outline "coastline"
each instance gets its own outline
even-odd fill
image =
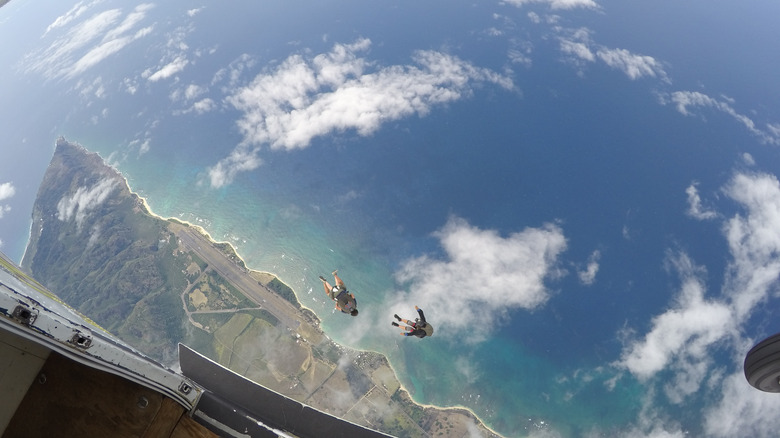
[[[397,371],[390,359],[385,353],[368,349],[358,349],[342,345],[335,342],[322,330],[321,321],[314,310],[306,306],[298,299],[299,308],[310,313],[316,317],[316,329],[320,331],[330,340],[342,348],[353,350],[358,354],[363,353],[369,353],[381,356],[387,363],[399,385],[399,392],[403,393],[402,398],[407,400],[423,410],[433,410],[445,413],[452,413],[464,415],[473,418],[482,427],[495,436],[503,438],[505,437],[495,430],[476,413],[468,407],[460,405],[450,406],[443,406],[421,403],[413,399],[411,393],[401,380]],[[118,169],[114,168],[123,180],[126,188],[142,205],[145,213],[154,218],[165,221],[175,221],[195,230],[211,243],[216,246],[225,245],[229,247],[233,255],[239,260],[241,265],[250,273],[269,274],[289,288],[295,293],[297,299],[298,293],[274,273],[260,270],[249,267],[241,256],[236,247],[228,241],[218,241],[202,226],[174,217],[165,217],[155,213],[145,198],[132,190],[127,179]]]

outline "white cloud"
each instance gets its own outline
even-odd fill
[[[694,106],[713,107],[732,114],[736,114],[736,111],[731,108],[727,102],[721,102],[704,94],[699,92],[683,91],[679,91],[671,93],[671,101],[677,105],[677,110],[684,115],[692,115],[688,110],[688,106]],[[662,103],[666,103],[665,99]]]
[[[408,313],[409,305],[419,305],[441,336],[462,337],[472,343],[481,340],[514,309],[535,309],[547,301],[551,292],[545,287],[545,281],[561,276],[557,258],[566,248],[566,239],[558,225],[548,224],[540,228],[530,228],[503,237],[494,230],[483,230],[468,224],[465,220],[453,217],[434,235],[438,237],[444,250],[446,259],[441,260],[425,256],[407,260],[396,274],[397,281],[408,286],[408,291],[397,294],[387,306],[393,313]]]
[[[90,188],[85,186],[79,187],[73,195],[64,197],[58,202],[57,209],[58,209],[57,218],[62,221],[68,221],[74,218],[80,230],[84,220],[89,212],[99,206],[111,193],[116,188],[117,184],[116,180],[110,178],[106,178],[98,182]]]
[[[747,116],[739,113],[733,108],[734,100],[727,98],[720,100],[711,97],[703,93],[692,91],[677,91],[668,96],[661,96],[661,104],[674,103],[678,111],[684,115],[692,115],[691,108],[700,107],[714,109],[722,112],[732,117],[738,122],[746,127],[748,131],[757,136],[763,143],[780,144],[780,136],[774,125],[770,124],[767,125],[768,132],[757,128],[755,122]]]
[[[142,140],[137,138],[131,141],[128,145],[128,150],[132,150],[137,148],[138,152],[138,156],[142,156],[151,150],[151,138],[148,137],[149,133],[150,132],[146,132],[147,137]],[[112,163],[113,155],[117,153],[115,151],[106,161],[110,164],[108,165],[114,165],[110,163]]]
[[[696,182],[693,182],[686,190],[688,202],[688,209],[686,214],[696,219],[703,220],[713,219],[718,216],[715,211],[703,208],[700,196],[699,195]]]
[[[565,55],[573,55],[569,60],[580,66],[580,61],[594,62],[598,59],[610,67],[621,71],[632,80],[648,77],[657,77],[665,82],[669,82],[667,75],[660,62],[651,56],[635,54],[625,49],[609,48],[593,43],[590,36],[590,31],[584,28],[569,30],[567,35],[559,37],[560,49]]]
[[[0,201],[8,199],[15,195],[15,188],[11,182],[8,182],[0,184]],[[0,220],[7,212],[11,211],[11,207],[8,205],[4,205],[0,204]]]
[[[464,377],[466,382],[470,385],[474,384],[481,376],[482,378],[482,373],[476,363],[473,357],[459,356],[453,364],[456,370]]]
[[[718,403],[705,411],[704,420],[704,432],[707,437],[722,437],[726,438],[739,436],[762,437],[777,437],[777,423],[775,419],[780,408],[780,398],[778,394],[761,392],[747,384],[743,373],[737,372],[726,377],[722,382],[722,393]]]
[[[192,102],[187,109],[174,111],[174,114],[186,114],[190,113],[203,114],[211,111],[217,108],[218,104],[211,98],[206,97],[200,98],[209,91],[207,87],[192,84],[188,85],[188,86],[174,90],[171,94],[170,97],[172,101],[184,101],[186,104]]]
[[[653,406],[653,402],[655,395],[654,390],[650,389],[642,401],[642,408],[635,424],[631,428],[620,435],[624,437],[638,438],[642,437],[647,438],[684,438],[689,435],[680,429],[680,425],[662,414]]]
[[[189,100],[193,100],[207,91],[204,87],[192,84],[185,88],[184,95],[185,99]]]
[[[151,140],[147,139],[139,146],[139,155],[142,155],[146,153],[150,150],[150,141]]]
[[[212,78],[211,85],[216,85],[223,81],[227,81],[227,84],[222,88],[226,93],[231,92],[236,88],[244,72],[252,68],[257,62],[255,58],[247,54],[242,54],[228,65],[228,67],[220,69]]]
[[[509,60],[514,64],[520,64],[529,67],[532,65],[532,60],[530,56],[531,48],[524,49],[509,49],[507,53]]]
[[[755,306],[766,299],[770,291],[777,287],[777,281],[780,276],[780,202],[780,184],[775,176],[764,174],[737,174],[724,190],[727,196],[741,204],[748,211],[746,216],[738,215],[730,219],[724,227],[731,254],[733,258],[726,281],[726,290],[738,321],[743,321]]]
[[[755,409],[766,414],[770,409],[760,392],[749,387],[739,372],[723,381],[723,370],[714,369],[713,354],[717,351],[728,351],[735,359],[734,368],[739,368],[751,340],[741,338],[745,325],[757,307],[768,300],[777,289],[780,276],[780,183],[773,175],[740,173],[735,175],[723,189],[724,194],[739,204],[744,211],[724,222],[723,229],[731,254],[720,297],[706,299],[704,268],[696,267],[684,253],[669,259],[680,275],[682,287],[668,310],[653,318],[651,330],[644,336],[627,344],[617,364],[646,382],[662,371],[671,372],[671,380],[665,378],[664,393],[670,402],[679,403],[689,396],[704,389],[720,391],[721,400],[707,415],[708,436],[734,436],[727,431],[736,430],[725,423],[743,424],[761,416],[755,412],[741,419],[747,409]],[[764,426],[758,425],[759,435],[766,436]],[[780,403],[778,398],[772,405],[776,411]]]
[[[120,38],[126,34],[132,34],[135,27],[145,19],[147,12],[154,8],[154,5],[147,3],[136,6],[134,10],[126,16],[118,26],[111,29],[103,38],[104,41]],[[145,32],[145,28],[143,28],[138,31]]]
[[[514,6],[521,7],[524,5],[532,3],[538,3],[545,4],[552,9],[564,10],[578,8],[595,9],[599,9],[599,5],[593,0],[503,0],[503,2]]]
[[[92,49],[77,60],[67,74],[69,78],[75,77],[99,63],[111,55],[118,52],[133,40],[128,37],[124,37],[106,41]]]
[[[578,272],[578,276],[581,282],[586,285],[591,285],[595,282],[595,278],[597,273],[599,269],[599,261],[601,254],[599,250],[596,250],[589,256],[587,265],[585,269]]]
[[[148,26],[136,31],[136,32],[133,37],[134,40],[139,39],[148,35],[153,31],[154,27],[152,26]]]
[[[8,182],[0,184],[0,201],[13,197],[15,194],[15,188],[11,182]]]
[[[597,56],[610,67],[623,71],[629,78],[633,80],[645,77],[658,77],[668,82],[666,74],[660,63],[650,56],[634,54],[624,49],[610,49],[602,48],[597,51]]]
[[[767,125],[767,129],[772,137],[776,138],[780,138],[780,124],[776,123],[768,123]]]
[[[689,375],[702,362],[708,360],[706,349],[735,328],[731,311],[725,303],[705,299],[704,283],[701,277],[702,269],[695,266],[686,255],[682,254],[670,260],[671,264],[678,270],[682,284],[679,292],[671,309],[653,319],[651,331],[642,339],[628,346],[622,354],[619,365],[627,369],[638,378],[646,380],[671,364],[677,365],[679,379]]]
[[[458,100],[471,93],[471,82],[490,82],[511,90],[513,85],[510,79],[487,69],[478,68],[454,56],[432,51],[418,51],[413,58],[417,66],[393,66],[374,69],[373,63],[356,55],[370,48],[370,41],[363,38],[350,45],[336,44],[330,52],[307,59],[300,55],[293,55],[282,62],[274,71],[258,75],[249,85],[240,89],[227,101],[244,114],[237,124],[245,140],[231,155],[209,170],[212,183],[228,183],[237,171],[254,169],[253,165],[236,160],[237,156],[257,162],[256,155],[262,145],[274,149],[306,148],[313,138],[336,132],[352,130],[363,136],[371,135],[384,123],[412,115],[425,115],[435,106]]]
[[[49,79],[60,78],[73,78],[86,71],[121,50],[134,41],[151,33],[151,27],[134,30],[145,18],[152,5],[142,4],[137,6],[123,18],[121,9],[111,9],[96,13],[89,18],[75,24],[63,35],[58,37],[46,48],[27,54],[19,65],[25,71],[39,74]],[[100,2],[94,2],[85,6],[82,2],[49,26],[49,30],[68,25]]]
[[[101,0],[97,0],[88,5],[85,5],[84,2],[79,2],[63,15],[56,18],[47,28],[43,36],[44,37],[52,30],[62,27],[66,25],[72,21],[76,19],[89,9],[93,5]]]
[[[138,91],[138,85],[136,81],[129,78],[125,78],[123,81],[123,85],[125,86],[125,89],[128,94],[133,95]]]
[[[560,29],[559,32],[567,34],[558,38],[561,50],[564,54],[573,56],[572,61],[576,62],[582,60],[590,62],[594,62],[596,58],[589,46],[593,45],[590,35],[590,31],[586,28],[580,28],[576,29]]]
[[[233,150],[229,156],[221,160],[214,166],[208,169],[208,173],[209,181],[212,187],[221,187],[232,182],[238,173],[255,170],[262,164],[262,160],[257,156],[257,149],[240,146]]]
[[[176,58],[153,73],[149,70],[146,71],[143,76],[147,78],[148,81],[153,82],[168,78],[184,70],[184,69],[190,62],[182,55],[181,55],[176,57]]]
[[[198,114],[203,114],[211,111],[217,107],[216,101],[215,103],[211,98],[206,98],[195,102],[190,109]]]
[[[476,68],[456,58],[437,52],[417,52],[415,59],[423,68],[395,66],[382,69],[375,73],[364,73],[370,63],[364,59],[356,57],[356,53],[368,49],[370,42],[364,39],[350,45],[336,45],[331,53],[318,55],[310,63],[299,56],[289,57],[272,75],[259,75],[251,85],[242,89],[228,100],[237,108],[246,113],[238,125],[250,144],[269,144],[273,148],[305,148],[313,138],[337,130],[355,129],[361,136],[371,134],[386,120],[393,120],[416,113],[422,115],[427,113],[431,106],[459,99],[469,92],[467,85],[470,80],[492,81],[511,88],[509,80],[490,71]]]
[[[595,56],[586,44],[582,42],[569,40],[565,39],[560,39],[560,47],[562,52],[576,56],[578,58],[591,62],[595,61]]]
[[[337,196],[336,201],[339,204],[345,204],[350,202],[353,200],[357,199],[362,195],[357,192],[358,191],[353,190],[349,190],[349,191],[341,195]]]

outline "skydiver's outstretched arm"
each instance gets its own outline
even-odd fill
[[[415,308],[417,311],[420,317],[420,319],[422,322],[426,322],[426,320],[423,311],[419,307],[415,306]]]

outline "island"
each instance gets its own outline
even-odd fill
[[[56,141],[54,155],[45,174],[33,208],[30,240],[21,264],[24,269],[66,303],[117,338],[163,364],[176,364],[177,343],[185,344],[222,365],[262,385],[322,411],[398,437],[455,437],[472,436],[499,437],[467,409],[459,407],[445,408],[417,405],[400,383],[386,356],[376,352],[355,350],[335,343],[321,330],[318,317],[298,302],[294,291],[271,273],[249,269],[230,244],[215,242],[204,229],[178,220],[154,215],[143,198],[132,192],[123,176],[94,153],[61,137]]]

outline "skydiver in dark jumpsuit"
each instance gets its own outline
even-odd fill
[[[426,321],[423,311],[419,307],[415,306],[419,316],[414,322],[400,317],[395,313],[394,318],[406,325],[403,327],[404,331],[399,334],[404,336],[415,336],[419,338],[423,338],[427,336],[431,336],[433,333],[433,328],[431,324]],[[396,327],[401,327],[396,321],[391,322],[391,324]]]

